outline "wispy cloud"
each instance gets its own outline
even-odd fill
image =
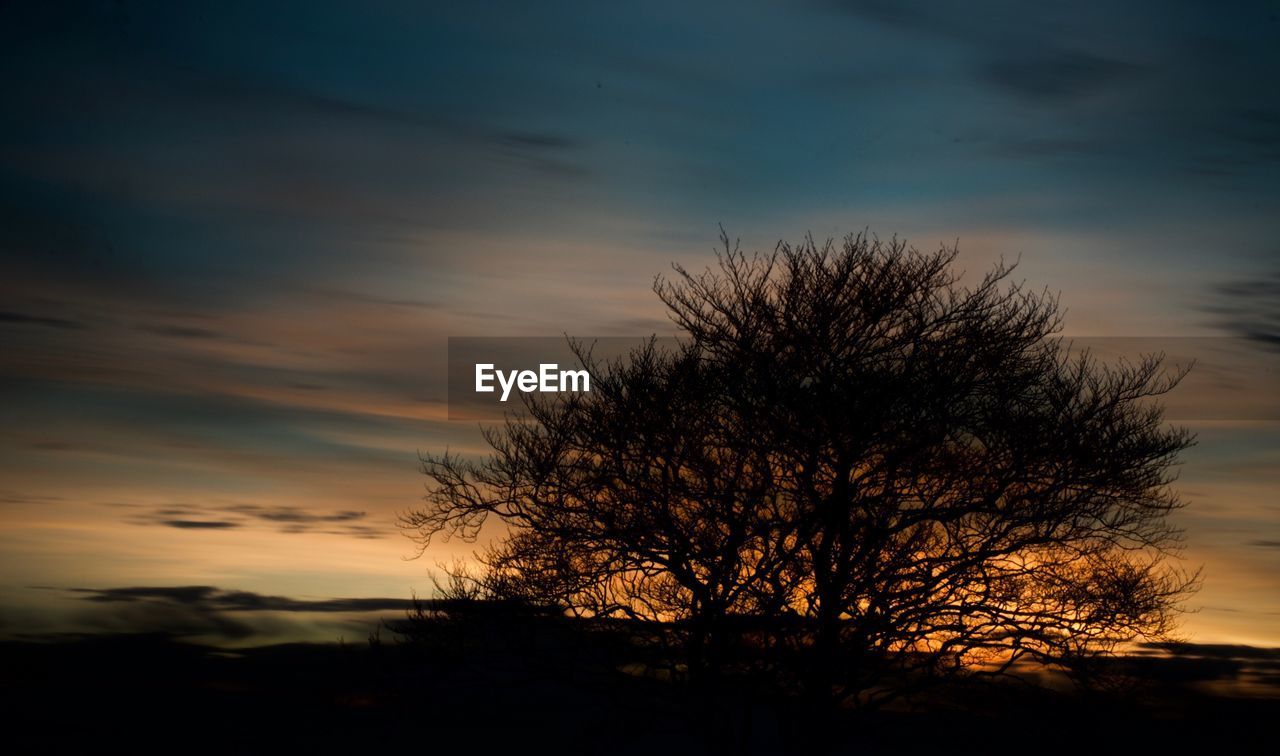
[[[1280,351],[1280,272],[1272,271],[1253,279],[1233,281],[1216,285],[1212,290],[1212,301],[1203,308],[1213,316],[1218,324],[1262,347]]]
[[[75,613],[74,626],[95,633],[156,634],[238,644],[307,637],[331,640],[346,632],[364,632],[371,626],[377,613],[400,613],[412,607],[412,599],[384,598],[350,598],[304,599],[203,585],[133,586],[106,588],[49,588],[50,593],[63,593],[82,600],[83,608]]]
[[[292,534],[314,533],[346,536],[364,539],[377,539],[388,535],[394,530],[389,526],[384,528],[369,524],[367,512],[352,510],[317,512],[294,506],[266,506],[251,504],[169,504],[149,507],[141,505],[125,507],[113,504],[125,513],[124,520],[137,525],[161,526],[183,530],[234,530],[258,525],[272,528],[281,533]]]
[[[228,612],[366,612],[407,610],[413,607],[413,599],[379,598],[340,598],[313,600],[261,594],[247,591],[221,589],[213,586],[139,586],[100,589],[88,588],[68,588],[71,593],[82,594],[85,600],[100,603],[166,602],[173,604],[203,607],[211,611]]]
[[[1038,101],[1069,101],[1095,92],[1127,77],[1136,69],[1134,65],[1110,58],[1067,50],[1037,50],[1018,55],[1005,55],[986,63],[980,71],[983,80],[1010,94]]]
[[[84,323],[66,318],[35,315],[20,312],[6,311],[0,311],[0,324],[31,325],[70,329],[77,329],[85,327]]]

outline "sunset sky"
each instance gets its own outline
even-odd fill
[[[449,421],[445,403],[446,337],[674,334],[651,283],[676,261],[696,270],[709,265],[721,224],[748,249],[770,250],[778,240],[861,231],[904,237],[924,252],[958,241],[965,270],[1019,258],[1018,279],[1060,293],[1070,336],[1171,338],[1192,356],[1224,347],[1266,366],[1280,353],[1280,6],[1273,2],[1067,3],[1056,9],[1019,3],[843,1],[636,4],[624,13],[607,3],[370,3],[11,2],[0,13],[0,633],[174,628],[233,639],[360,635],[350,613],[397,610],[412,591],[429,594],[428,568],[474,547],[441,543],[416,562],[394,519],[422,495],[418,450],[481,451],[476,424]],[[1280,646],[1280,410],[1258,385],[1234,392],[1217,390],[1234,409],[1186,410],[1176,419],[1199,434],[1181,469],[1188,566],[1204,565],[1204,584],[1183,624],[1192,640]]]

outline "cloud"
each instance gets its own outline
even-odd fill
[[[278,532],[292,534],[313,533],[340,535],[363,539],[381,538],[390,530],[366,524],[367,512],[354,510],[340,510],[325,512],[315,512],[293,506],[266,506],[251,504],[224,504],[210,505],[188,504],[169,504],[149,508],[140,514],[137,507],[128,507],[125,521],[135,524],[167,527],[185,530],[233,530],[263,524],[275,527]]]
[[[1275,271],[1247,280],[1238,280],[1216,285],[1211,291],[1212,301],[1202,309],[1213,315],[1218,324],[1258,345],[1269,349],[1280,350],[1280,271]]]
[[[413,599],[384,598],[339,598],[308,600],[237,590],[228,590],[210,586],[137,586],[100,589],[88,588],[70,588],[65,590],[84,595],[84,600],[102,604],[155,602],[198,607],[213,612],[317,612],[326,613],[349,612],[401,611],[413,608]]]
[[[1131,64],[1100,56],[1064,50],[1049,50],[1000,57],[983,65],[980,70],[980,79],[1012,95],[1039,101],[1063,101],[1075,99],[1101,89],[1132,74],[1137,68]]]
[[[995,142],[994,151],[1000,155],[1016,158],[1051,158],[1095,156],[1107,152],[1107,146],[1105,142],[1073,137],[1065,138],[1043,137],[1016,137]]]
[[[1141,643],[1139,653],[1121,660],[1130,671],[1143,678],[1175,684],[1193,685],[1235,696],[1241,695],[1275,697],[1280,690],[1280,649],[1242,645],[1181,643]]]
[[[203,339],[221,338],[222,334],[211,330],[196,327],[172,325],[146,325],[137,327],[143,331],[157,335],[180,338]]]
[[[25,313],[10,311],[0,311],[0,323],[9,323],[13,324],[43,326],[67,329],[80,329],[85,327],[85,323],[63,318],[32,315]]]
[[[28,504],[49,505],[59,503],[64,501],[63,497],[35,494],[17,491],[5,490],[0,490],[0,504]]]
[[[232,617],[221,611],[198,603],[180,603],[164,601],[140,601],[111,606],[110,611],[103,607],[80,613],[78,619],[79,625],[95,632],[136,634],[159,634],[182,637],[212,637],[230,641],[242,641],[253,636],[269,633],[269,628],[243,619]]]
[[[295,525],[307,525],[319,523],[348,522],[365,518],[365,512],[349,510],[340,511],[328,514],[318,514],[305,511],[296,507],[279,506],[273,507],[265,507],[254,505],[232,505],[225,510],[243,514],[269,522],[284,523]]]
[[[307,600],[199,585],[185,586],[137,586],[110,588],[63,588],[91,606],[78,614],[78,625],[96,633],[157,634],[168,636],[209,638],[227,641],[243,641],[250,638],[296,637],[303,632],[298,620],[285,619],[285,615],[311,613],[325,615],[331,619],[307,618],[306,625],[313,630],[318,625],[338,630],[352,622],[368,623],[350,615],[375,612],[403,612],[413,607],[412,599],[378,598],[342,598]]]
[[[391,297],[339,288],[325,287],[309,289],[309,293],[325,300],[348,300],[357,303],[428,310],[435,310],[440,309],[440,304],[422,299]]]
[[[228,529],[241,527],[240,523],[226,521],[175,520],[161,520],[157,524],[179,529]]]
[[[565,159],[562,155],[572,151],[579,151],[582,145],[580,140],[562,134],[547,132],[525,132],[521,131],[495,135],[491,141],[501,155],[515,160],[533,170],[560,177],[580,177],[588,175],[590,171],[579,163]]]
[[[1177,655],[1224,659],[1259,659],[1280,662],[1280,648],[1271,648],[1232,644],[1208,644],[1176,642],[1143,644],[1144,648],[1156,649]]]
[[[918,34],[947,38],[971,40],[982,32],[993,20],[1015,18],[1014,14],[998,13],[975,14],[971,8],[955,3],[888,0],[829,0],[829,5],[839,10],[868,21]]]
[[[572,138],[558,134],[542,132],[512,132],[500,136],[500,142],[516,148],[542,151],[563,150],[579,147],[579,142]]]

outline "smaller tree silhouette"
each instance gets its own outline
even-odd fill
[[[1194,441],[1186,430],[1167,426],[1156,398],[1175,387],[1185,371],[1164,371],[1159,354],[1108,367],[1063,341],[1057,299],[1008,282],[1012,267],[1000,265],[969,287],[961,284],[952,247],[924,255],[902,243],[860,235],[820,245],[812,239],[749,258],[724,238],[717,269],[657,281],[654,288],[687,338],[678,348],[663,351],[653,340],[624,359],[599,365],[578,345],[594,379],[591,393],[528,401],[523,414],[484,434],[494,453],[480,462],[447,454],[423,458],[427,504],[403,519],[424,548],[436,534],[473,538],[491,514],[509,525],[509,534],[487,552],[488,584],[505,595],[552,603],[583,616],[632,619],[637,625],[675,630],[694,678],[713,679],[751,663],[822,701],[873,705],[958,673],[994,676],[1029,658],[1083,672],[1127,642],[1168,637],[1181,599],[1197,582],[1175,563],[1182,535],[1168,518],[1181,504],[1171,487],[1177,455]]]

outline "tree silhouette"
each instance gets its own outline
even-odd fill
[[[671,631],[695,679],[712,679],[753,666],[823,701],[872,705],[957,674],[998,675],[1031,658],[1086,675],[1093,660],[1135,640],[1168,638],[1180,600],[1197,581],[1174,563],[1182,536],[1168,516],[1182,504],[1171,488],[1178,454],[1194,441],[1187,431],[1166,426],[1157,398],[1175,386],[1186,371],[1164,371],[1160,354],[1108,367],[1062,340],[1058,299],[1009,282],[1012,266],[1001,264],[969,287],[961,284],[954,247],[923,255],[902,242],[859,235],[819,245],[812,239],[749,258],[725,237],[716,269],[656,280],[655,290],[686,337],[678,348],[663,350],[653,340],[624,359],[600,364],[577,345],[594,378],[592,392],[526,402],[526,412],[485,433],[494,453],[480,462],[447,454],[422,459],[429,482],[425,505],[403,519],[424,548],[436,534],[474,538],[490,514],[508,523],[509,533],[485,554],[494,593]]]
[[[593,374],[592,392],[525,404],[527,415],[484,433],[495,454],[479,463],[448,454],[422,460],[431,482],[427,508],[408,514],[404,523],[418,533],[424,545],[438,532],[474,539],[487,516],[496,515],[513,527],[509,535],[484,555],[489,596],[561,605],[576,613],[596,617],[621,617],[654,626],[681,625],[690,676],[701,679],[718,674],[725,662],[732,616],[772,616],[782,611],[776,591],[761,595],[760,588],[777,585],[791,555],[783,547],[788,520],[770,469],[755,444],[743,443],[760,432],[743,422],[754,419],[726,404],[736,398],[732,379],[714,371],[693,343],[668,351],[652,339],[622,360],[599,365],[581,344],[575,347]]]

